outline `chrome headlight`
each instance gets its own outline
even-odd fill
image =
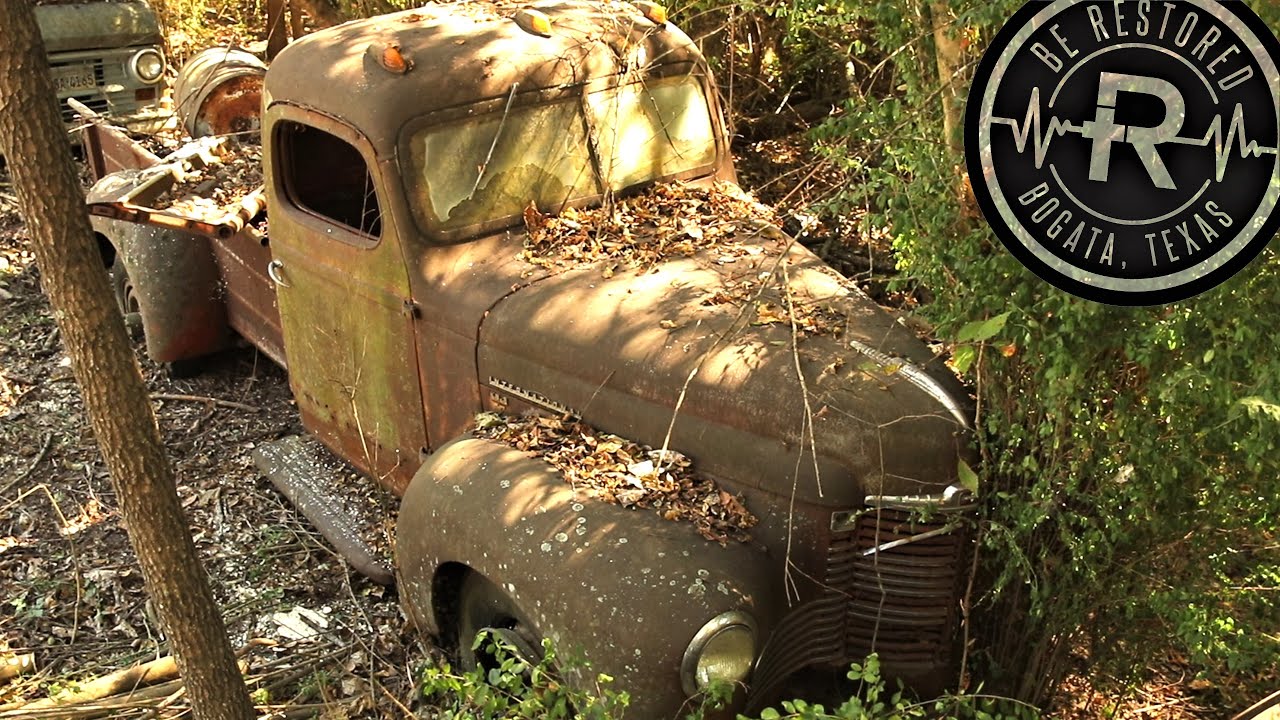
[[[714,682],[720,681],[735,684],[746,680],[754,662],[756,651],[756,628],[754,620],[748,614],[738,611],[730,611],[717,616],[703,626],[694,637],[685,651],[681,668],[682,687],[687,695],[692,696],[704,690]]]
[[[160,51],[154,48],[145,48],[134,54],[128,62],[128,71],[142,83],[153,84],[160,80],[165,68],[165,60]]]

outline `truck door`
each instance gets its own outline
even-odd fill
[[[376,174],[372,147],[355,130],[332,118],[289,106],[273,106],[266,116],[264,159],[267,165],[270,215],[271,278],[276,285],[291,386],[305,425],[341,456],[397,491],[405,486],[417,467],[420,450],[427,444],[414,335],[414,314],[406,268],[393,221],[380,210],[386,206],[387,190]]]

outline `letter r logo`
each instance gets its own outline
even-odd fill
[[[1133,146],[1155,186],[1162,189],[1177,189],[1157,150],[1157,146],[1176,138],[1185,120],[1185,101],[1183,95],[1171,82],[1158,78],[1107,72],[1102,72],[1100,79],[1095,120],[1083,122],[1081,135],[1092,140],[1092,153],[1089,175],[1091,181],[1107,181],[1109,176],[1112,142],[1127,142]],[[1161,100],[1165,110],[1164,120],[1157,127],[1137,127],[1114,123],[1117,97],[1121,91],[1152,96]]]

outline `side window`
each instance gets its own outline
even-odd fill
[[[278,164],[286,193],[294,205],[374,239],[381,235],[381,215],[378,200],[367,164],[358,150],[343,139],[320,129],[292,121],[284,121],[278,127]]]

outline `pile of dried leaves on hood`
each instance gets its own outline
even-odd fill
[[[475,436],[500,441],[518,449],[536,454],[558,469],[568,483],[588,496],[628,508],[650,508],[669,520],[691,522],[703,537],[724,544],[730,539],[744,542],[750,539],[747,531],[758,522],[738,497],[720,489],[714,482],[695,473],[688,458],[669,449],[665,452],[595,429],[579,421],[539,416],[518,417],[488,412],[476,416]]]
[[[610,277],[618,268],[648,268],[665,259],[691,256],[708,248],[745,252],[745,241],[759,235],[764,228],[780,226],[780,220],[773,210],[761,204],[732,183],[718,181],[709,187],[676,182],[659,184],[638,195],[596,208],[582,210],[568,208],[557,216],[544,215],[532,206],[525,209],[524,218],[528,235],[522,257],[530,263],[549,268],[566,268],[603,262],[605,277]]]

